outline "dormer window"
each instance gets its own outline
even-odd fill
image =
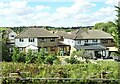
[[[24,42],[24,39],[20,38],[19,40],[20,42]]]
[[[34,38],[29,38],[29,42],[34,42]]]

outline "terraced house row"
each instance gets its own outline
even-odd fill
[[[46,30],[47,29],[41,28],[29,28],[25,30],[18,35],[17,34],[17,37],[15,33],[11,33],[10,36],[12,36],[14,39],[14,41],[12,41],[12,45],[14,45],[19,48],[20,51],[26,52],[30,49],[35,52],[37,52],[43,49],[50,54],[54,54],[62,56],[70,56],[72,52],[72,51],[76,51],[82,49],[86,50],[85,51],[90,53],[94,56],[98,58],[105,57],[106,57],[110,56],[111,52],[114,52],[118,50],[116,49],[113,41],[113,37],[109,34],[101,30],[95,30],[79,29],[71,32],[59,31],[54,31],[54,32]]]

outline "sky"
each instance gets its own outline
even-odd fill
[[[0,27],[10,27],[29,26],[49,26],[60,27],[85,26],[92,26],[96,23],[101,22],[114,21],[117,13],[114,11],[116,10],[114,6],[115,5],[117,6],[119,0],[0,0]]]

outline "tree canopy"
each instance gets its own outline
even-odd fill
[[[115,21],[116,27],[116,39],[115,37],[116,45],[117,49],[118,47],[118,52],[120,52],[120,7],[115,6],[117,10],[116,9],[117,13],[116,17],[117,15],[117,17]]]

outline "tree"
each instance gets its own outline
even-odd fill
[[[37,57],[37,53],[36,52],[32,52],[32,50],[30,48],[26,54],[26,55],[25,59],[26,63],[35,63]]]
[[[53,63],[57,58],[56,56],[52,55],[48,55],[45,59],[45,63],[50,64],[52,65]]]
[[[1,48],[2,52],[2,61],[7,61],[8,62],[12,61],[11,54],[9,53],[9,49],[4,42],[2,42],[2,46],[0,45],[2,49]]]
[[[80,62],[74,57],[69,57],[71,58],[65,58],[65,60],[66,62],[72,64],[76,64]]]
[[[99,22],[101,23],[96,23],[94,27],[94,29],[100,29],[104,31],[107,31],[107,27],[105,23],[103,22]]]
[[[19,49],[15,47],[14,48],[12,58],[13,62],[17,62],[18,60],[19,53]]]
[[[43,47],[37,54],[37,57],[36,62],[39,63],[44,63],[45,58],[49,55],[48,54]]]
[[[85,50],[83,49],[81,49],[77,51],[73,51],[73,52],[71,56],[75,57],[74,56],[85,58],[84,57]]]
[[[102,30],[111,34],[115,31],[116,26],[115,23],[114,23],[110,21],[109,21],[105,23],[102,22],[98,23],[95,24],[94,29],[98,29]]]
[[[115,21],[116,27],[116,39],[115,37],[116,46],[118,49],[119,54],[120,52],[120,7],[114,6],[118,9],[116,10],[117,12],[117,16],[116,14],[117,18]]]
[[[11,62],[10,61],[12,60],[11,55],[10,56],[8,45],[7,47],[6,43],[8,39],[9,38],[5,37],[6,33],[4,28],[0,28],[0,53],[1,57],[0,60],[5,61]]]
[[[115,6],[115,7],[117,10],[116,9],[117,13],[117,16],[116,14],[117,18],[115,21],[116,25],[116,36],[115,34],[116,39],[115,37],[116,47],[118,48],[118,52],[120,55],[120,7]],[[120,63],[117,64],[119,65],[118,68],[119,66],[118,73],[118,79],[120,79]],[[120,57],[120,56],[119,55],[119,57]]]
[[[13,51],[13,53],[12,58],[13,62],[25,62],[25,53],[24,52],[20,52],[18,48],[15,47]]]
[[[73,51],[72,56],[75,57],[76,56],[77,57],[81,57],[85,59],[86,63],[88,63],[88,59],[92,58],[93,57],[91,53],[86,52],[84,49],[80,49],[79,51]]]

